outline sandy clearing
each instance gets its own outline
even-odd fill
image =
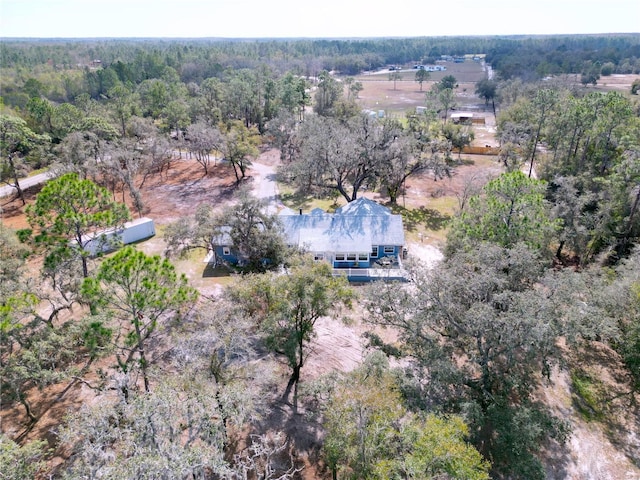
[[[444,257],[442,252],[433,245],[414,243],[411,242],[406,244],[409,258],[415,258],[425,263],[429,268],[433,268],[438,262],[442,261]]]

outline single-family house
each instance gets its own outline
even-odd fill
[[[335,275],[345,275],[352,281],[369,281],[377,279],[405,280],[406,274],[402,267],[403,257],[406,253],[402,216],[393,214],[388,208],[363,197],[337,209],[333,215],[318,208],[306,213],[285,208],[278,214],[286,243],[312,255],[316,261],[325,261],[331,263]],[[243,263],[224,230],[213,239],[213,251],[211,257],[216,263],[222,261],[233,264]]]
[[[332,214],[316,209],[307,214],[286,209],[279,214],[287,243],[313,255],[316,261],[325,261],[330,262],[336,275],[346,275],[351,281],[367,281],[380,278],[395,279],[402,279],[406,276],[402,266],[405,242],[402,216],[393,214],[388,208],[366,198],[360,198],[338,209]]]

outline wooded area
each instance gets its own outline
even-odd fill
[[[435,479],[544,479],[566,466],[572,430],[571,411],[599,427],[618,448],[630,476],[640,472],[640,446],[633,440],[640,418],[640,108],[637,76],[628,90],[597,88],[605,76],[640,74],[640,35],[594,36],[232,41],[160,40],[0,41],[0,181],[10,189],[0,202],[0,369],[3,431],[0,435],[0,463],[7,478]],[[452,110],[471,95],[495,122],[495,176],[464,179],[453,216],[441,212],[444,259],[434,266],[407,261],[408,282],[356,286],[285,242],[275,207],[252,195],[251,164],[268,148],[278,149],[280,202],[297,196],[332,207],[374,194],[403,216],[409,230],[422,232],[424,210],[401,203],[413,178],[445,183],[473,160],[462,152],[475,140],[475,126],[448,121]],[[169,174],[185,161],[193,161],[203,178],[226,174],[233,182],[216,200],[192,205],[188,214],[161,226],[162,255],[148,254],[137,244],[94,256],[86,248],[96,235],[144,215],[150,208],[147,186],[169,182]],[[309,378],[306,370],[321,318],[360,324],[366,345],[358,366]],[[424,101],[401,114],[363,112],[359,97],[366,88],[356,74],[402,64]],[[215,236],[228,236],[246,261],[228,270],[216,293],[195,286],[174,264],[182,259],[205,268],[198,255],[213,251]],[[433,80],[411,67],[465,54],[494,68],[469,91],[449,72]],[[569,378],[570,405],[551,405],[542,392],[562,374]],[[50,174],[43,186],[23,187],[24,178],[44,171]],[[387,77],[389,95],[403,77]],[[8,217],[21,217],[21,229],[9,226]]]

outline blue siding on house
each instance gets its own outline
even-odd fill
[[[392,273],[387,277],[383,277],[364,275],[361,276],[356,274],[348,275],[347,278],[349,282],[362,283],[367,283],[377,281],[402,282],[406,282],[408,281],[404,271],[401,273]]]
[[[234,251],[231,247],[225,246],[216,245],[214,250],[215,254],[216,261],[223,260],[235,266],[239,261],[239,259]],[[227,255],[224,254],[224,249],[229,248],[229,254]]]
[[[384,265],[390,265],[389,261],[385,262],[384,258],[394,257],[395,260],[390,263],[394,263],[398,260],[401,254],[402,246],[394,245],[387,245],[386,247],[389,251],[385,252],[385,245],[378,245],[378,255],[374,257],[369,256],[369,260],[365,261],[361,260],[357,261],[351,260],[333,260],[332,264],[335,269],[353,269],[355,270],[360,269],[379,268],[382,261]]]
[[[360,275],[348,275],[347,277],[348,281],[353,282],[367,283],[372,281],[372,278],[366,275],[358,276]]]
[[[371,266],[370,261],[333,261],[333,268],[370,268]]]
[[[393,246],[390,245],[386,246],[379,246],[378,253],[378,258],[380,258],[388,256],[395,256],[397,257],[400,253],[400,247],[398,246]],[[388,253],[390,252],[385,252],[385,248],[392,248],[394,252]]]

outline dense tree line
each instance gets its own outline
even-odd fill
[[[543,88],[531,90],[502,112],[498,119],[498,133],[502,144],[499,156],[508,170],[518,170],[524,166],[530,178],[535,168],[539,177],[549,183],[544,195],[550,203],[552,215],[559,224],[556,236],[558,258],[567,249],[581,261],[588,262],[601,252],[609,252],[612,259],[627,255],[631,246],[637,239],[640,227],[638,215],[638,143],[640,124],[634,105],[628,98],[617,92],[586,94],[562,88]]]
[[[53,40],[15,41],[5,40],[0,44],[3,74],[2,86],[5,103],[19,105],[24,102],[24,95],[30,96],[46,83],[48,92],[40,92],[55,101],[71,101],[84,92],[97,99],[118,82],[130,88],[152,79],[163,79],[169,67],[184,84],[201,84],[205,79],[222,77],[229,70],[259,70],[263,64],[282,75],[288,71],[301,76],[316,76],[321,70],[336,71],[349,75],[391,64],[427,63],[436,61],[442,55],[487,54],[486,59],[503,80],[516,77],[530,79],[564,73],[583,73],[587,80],[592,74],[633,73],[640,71],[640,39],[635,35],[587,36],[515,37],[473,37],[341,40],[175,40],[170,42],[159,40],[121,40],[63,41]],[[36,74],[35,78],[25,77],[25,70]]]
[[[619,73],[639,73],[640,44],[636,35],[611,36],[561,36],[503,39],[499,44],[487,50],[487,60],[503,79],[518,77],[525,79],[533,79],[565,73],[583,73],[589,63],[598,65],[599,69],[607,64],[611,64],[610,70],[605,70],[604,74]]]

